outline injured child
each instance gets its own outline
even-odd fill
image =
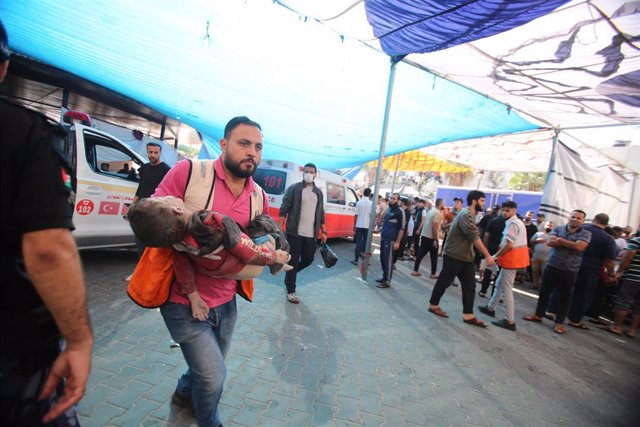
[[[175,276],[179,292],[187,296],[191,304],[193,317],[202,320],[206,319],[209,309],[196,290],[194,275],[195,269],[209,276],[242,280],[255,278],[261,273],[264,265],[269,265],[272,274],[292,269],[286,263],[289,259],[289,245],[273,219],[267,215],[258,215],[250,223],[245,234],[231,218],[216,212],[204,210],[193,212],[188,210],[181,199],[170,196],[141,199],[130,207],[127,216],[134,234],[147,247],[172,247]]]

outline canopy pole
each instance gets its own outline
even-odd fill
[[[377,197],[379,192],[381,171],[385,154],[385,149],[387,134],[390,111],[394,83],[396,66],[399,61],[405,56],[393,56],[391,61],[386,102],[382,128],[382,132],[380,145],[378,162],[374,184],[374,199],[372,204],[365,252],[363,259],[363,265],[361,269],[362,274],[361,276],[363,280],[367,279],[368,268],[371,255],[372,236],[374,225],[377,206]]]
[[[395,165],[394,177],[392,182],[391,193],[393,193],[395,189],[395,185],[397,177],[399,166],[400,161],[402,154],[403,153],[399,153],[397,156],[396,167]]]

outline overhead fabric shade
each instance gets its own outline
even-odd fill
[[[15,52],[65,70],[138,101],[201,132],[205,140],[204,154],[215,157],[226,121],[237,115],[246,115],[262,125],[265,141],[263,157],[304,163],[312,161],[325,170],[361,165],[377,158],[389,61],[387,56],[354,40],[343,40],[329,28],[311,20],[306,22],[290,11],[269,1],[229,2],[207,2],[188,0],[179,3],[148,0],[74,1],[35,0],[27,2],[0,1],[0,14],[9,34],[10,46]],[[406,64],[399,64],[386,152],[394,154],[446,141],[534,129],[538,127],[501,103]]]
[[[392,56],[420,53],[433,52],[501,33],[529,22],[547,13],[568,2],[570,0],[481,0],[477,1],[461,0],[438,1],[430,0],[414,0],[410,2],[398,0],[365,0],[367,17],[384,51]]]
[[[396,166],[399,171],[433,172],[450,173],[468,172],[472,170],[471,168],[450,162],[445,161],[417,150],[411,151],[387,157],[383,160],[383,169],[390,170],[396,170]],[[372,161],[366,165],[372,167],[377,167],[379,161]]]

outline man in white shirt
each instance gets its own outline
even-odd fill
[[[356,203],[355,210],[355,220],[354,224],[355,236],[355,256],[353,261],[350,262],[354,265],[357,265],[360,255],[364,258],[363,253],[366,249],[366,243],[370,222],[370,218],[372,206],[371,196],[372,192],[370,188],[366,188],[363,193],[363,198]]]
[[[435,208],[428,211],[421,232],[421,241],[414,265],[414,270],[411,274],[414,276],[420,276],[419,268],[422,260],[426,253],[430,253],[431,267],[431,279],[437,279],[437,269],[438,247],[439,235],[443,218],[442,209],[444,201],[440,198],[436,200]]]

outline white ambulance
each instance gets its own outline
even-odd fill
[[[349,238],[355,235],[354,229],[355,207],[358,197],[349,180],[337,174],[319,168],[314,183],[323,191],[324,199],[325,222],[329,238]],[[268,198],[269,204],[269,214],[278,221],[279,211],[285,191],[289,186],[303,180],[303,165],[287,161],[263,159],[260,164],[253,178],[264,190]]]
[[[73,222],[76,228],[73,233],[79,249],[84,249],[134,245],[134,237],[129,224],[123,217],[132,201],[138,186],[139,178],[137,171],[147,160],[112,135],[95,128],[90,117],[84,113],[70,110],[63,113],[62,122],[68,127],[69,133],[62,149],[72,164],[72,185],[75,195]]]

